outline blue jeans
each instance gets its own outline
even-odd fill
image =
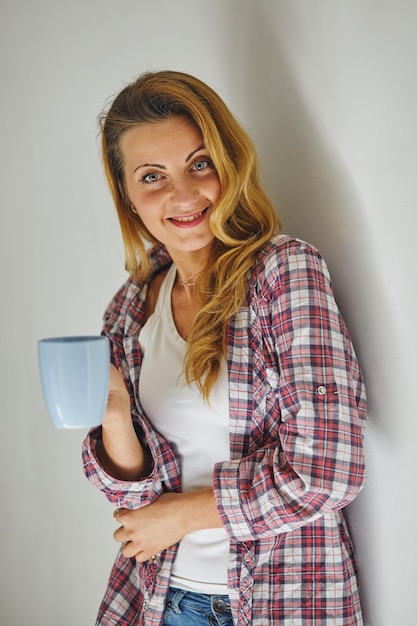
[[[168,594],[163,626],[233,626],[233,621],[231,613],[230,602],[228,596],[209,595],[185,591],[180,589],[170,588]]]

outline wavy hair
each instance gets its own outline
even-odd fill
[[[186,383],[195,382],[207,400],[211,389],[218,375],[222,360],[226,354],[226,336],[227,322],[247,301],[248,278],[258,252],[280,229],[280,221],[260,182],[258,159],[252,142],[217,93],[202,81],[188,74],[175,71],[146,72],[121,91],[100,118],[103,160],[106,175],[118,214],[126,255],[126,268],[136,282],[149,278],[150,269],[145,241],[155,244],[159,243],[147,229],[138,215],[134,212],[126,190],[123,158],[120,148],[120,139],[124,132],[138,124],[158,122],[175,115],[187,115],[200,130],[221,184],[221,197],[210,217],[210,226],[215,238],[210,261],[204,272],[200,274],[196,289],[203,304],[194,321],[191,332],[187,339],[188,345],[184,368]]]

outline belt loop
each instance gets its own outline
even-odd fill
[[[168,598],[167,607],[171,609],[175,614],[181,614],[181,609],[179,605],[181,601],[187,592],[183,590],[170,590]]]

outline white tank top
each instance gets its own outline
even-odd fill
[[[139,338],[143,356],[139,382],[139,393],[141,404],[154,427],[171,443],[181,462],[183,492],[212,485],[213,466],[216,462],[229,460],[229,409],[227,368],[225,362],[210,395],[210,405],[206,405],[196,385],[185,385],[182,376],[184,359],[187,346],[186,342],[179,334],[172,315],[171,294],[177,269],[172,264],[161,286],[155,310],[142,329]],[[229,554],[229,539],[223,527],[189,533],[181,540],[170,584],[178,588],[209,594],[227,594],[227,569]]]

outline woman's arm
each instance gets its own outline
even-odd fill
[[[104,470],[118,480],[137,481],[149,474],[151,467],[151,462],[144,450],[136,434],[131,417],[130,408],[130,399],[122,377],[117,368],[111,365],[110,370],[109,395],[107,407],[102,426],[102,439],[97,448],[97,454]]]
[[[117,521],[121,526],[114,534],[115,540],[124,544],[122,551],[125,557],[134,557],[141,562],[148,560],[153,556],[174,545],[182,539],[185,534],[199,530],[224,527],[217,511],[213,489],[209,487],[185,493],[163,493],[155,502],[136,510],[118,509],[115,514]]]
[[[147,290],[146,285],[137,285],[129,278],[112,300],[104,316],[103,334],[109,336],[112,356],[111,360],[121,377],[112,369],[115,379],[109,406],[109,411],[104,424],[90,430],[83,442],[83,471],[92,485],[102,491],[110,502],[119,507],[135,509],[149,504],[165,491],[180,491],[181,487],[179,463],[174,451],[166,440],[154,429],[135,402],[135,388],[137,380],[131,380],[132,372],[137,373],[140,367],[141,357],[137,337],[144,321],[144,312]],[[168,263],[164,256],[161,262]]]
[[[285,243],[266,261],[259,280],[259,291],[253,305],[258,325],[253,330],[257,334],[251,348],[257,353],[247,357],[265,363],[265,372],[255,370],[254,392],[267,385],[266,401],[254,396],[254,406],[238,404],[245,395],[247,384],[244,377],[238,383],[243,386],[236,400],[239,416],[249,424],[253,407],[256,428],[263,426],[262,446],[249,454],[216,465],[213,484],[219,512],[229,535],[240,542],[290,531],[310,523],[333,509],[342,508],[355,498],[365,481],[363,434],[366,407],[362,376],[344,323],[335,302],[327,269],[319,253],[308,245],[293,240]],[[241,359],[242,350],[236,349],[236,359]],[[234,371],[239,372],[243,365],[239,361]]]

